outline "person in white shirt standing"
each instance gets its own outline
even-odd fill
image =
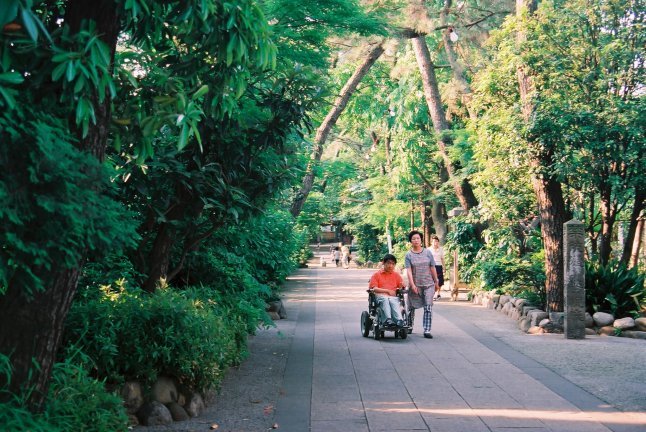
[[[432,236],[432,244],[429,248],[433,256],[435,263],[435,267],[438,279],[438,283],[435,288],[436,296],[438,299],[441,297],[440,290],[444,283],[444,276],[443,272],[444,264],[444,252],[443,248],[440,244],[440,239],[436,236]]]

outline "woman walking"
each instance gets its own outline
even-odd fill
[[[405,257],[405,266],[409,283],[411,308],[415,308],[424,307],[423,321],[424,337],[432,339],[431,329],[432,321],[432,310],[435,287],[439,285],[435,264],[431,251],[423,247],[423,234],[415,230],[408,233],[408,239],[411,244],[411,248]],[[410,310],[411,320],[411,325],[414,315],[414,309]]]
[[[429,248],[433,256],[435,262],[435,266],[439,282],[436,286],[436,297],[438,300],[441,296],[440,290],[444,284],[444,252],[443,248],[440,244],[439,238],[435,234],[432,238],[432,244],[430,248]]]

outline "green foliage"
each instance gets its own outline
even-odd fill
[[[646,276],[635,268],[628,269],[624,266],[613,262],[604,265],[585,261],[586,309],[591,314],[600,311],[611,313],[618,318],[629,316],[637,317],[642,312],[646,311],[646,288],[645,284]]]
[[[352,233],[358,246],[358,255],[364,262],[368,261],[379,262],[388,251],[386,242],[383,241],[383,232],[375,229],[372,225],[366,224],[357,224],[353,227]]]
[[[68,359],[64,362],[55,364],[46,410],[46,414],[51,424],[63,431],[85,431],[89,432],[118,431],[127,431],[129,423],[121,397],[107,391],[103,382],[89,376],[86,370]]]
[[[6,431],[25,432],[63,432],[72,430],[89,432],[124,431],[128,430],[128,419],[120,397],[107,391],[103,382],[89,376],[86,370],[70,358],[61,363],[56,363],[53,369],[48,401],[42,413],[35,414],[26,408],[24,402],[15,396],[11,396],[9,402],[0,404],[0,423]],[[5,375],[8,381],[12,378],[8,358],[0,353],[0,374]],[[0,393],[5,393],[7,389],[0,389]]]
[[[544,288],[545,278],[543,262],[538,260],[524,259],[514,257],[504,256],[504,257],[485,259],[481,260],[478,265],[479,273],[479,278],[487,289],[498,289],[505,294],[518,295],[522,292],[528,292],[535,293],[538,298],[544,297]],[[542,300],[539,304],[545,303]]]
[[[335,35],[347,37],[353,33],[362,35],[385,34],[384,23],[375,15],[367,14],[356,0],[322,0],[315,2],[303,2],[296,0],[271,0],[262,2],[262,6],[269,21],[281,56],[281,61],[288,60],[292,63],[310,65],[320,68],[325,67],[330,58],[332,47],[329,43],[330,36]]]
[[[119,383],[125,380],[138,380],[150,384],[160,375],[174,376],[182,383],[192,388],[201,389],[217,386],[225,368],[240,361],[245,352],[239,342],[246,334],[247,328],[240,318],[238,311],[227,307],[224,301],[224,294],[207,288],[193,288],[180,293],[171,289],[158,290],[154,295],[124,291],[117,293],[106,292],[102,298],[74,304],[66,322],[66,334],[67,344],[74,344],[86,353],[91,360],[94,374],[100,378]]]
[[[19,285],[28,293],[43,289],[51,272],[78,266],[80,258],[88,252],[99,256],[134,244],[137,238],[132,221],[132,214],[114,200],[114,189],[108,175],[109,171],[91,156],[80,152],[74,147],[75,140],[61,122],[42,112],[14,110],[0,112],[0,140],[3,144],[0,150],[0,223],[3,227],[0,237],[0,294],[10,282]]]
[[[467,218],[460,216],[449,221],[452,230],[447,233],[445,247],[446,250],[458,250],[458,263],[461,281],[470,282],[476,275],[477,269],[474,265],[478,253],[484,245],[477,239],[474,225],[467,220]]]

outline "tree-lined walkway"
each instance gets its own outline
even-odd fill
[[[292,340],[288,353],[283,382],[275,409],[275,422],[282,431],[445,431],[450,432],[507,431],[616,431],[630,432],[646,431],[646,391],[633,384],[644,381],[644,366],[636,363],[646,349],[642,341],[596,338],[570,342],[561,335],[539,336],[520,335],[511,320],[500,314],[464,303],[439,302],[434,309],[433,340],[423,339],[419,319],[412,336],[405,341],[388,337],[380,342],[360,335],[360,315],[367,305],[366,283],[372,271],[313,266],[299,271],[289,280],[287,290],[288,319],[278,324]],[[601,399],[580,387],[588,384],[598,389]],[[571,374],[580,385],[566,379]],[[553,364],[541,364],[547,359],[553,359]],[[613,405],[620,407],[627,412],[618,411]]]

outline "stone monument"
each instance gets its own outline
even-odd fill
[[[569,339],[581,339],[585,338],[585,279],[584,256],[584,242],[585,236],[583,224],[579,221],[573,219],[564,224],[564,306],[565,310],[564,331],[565,337]]]

